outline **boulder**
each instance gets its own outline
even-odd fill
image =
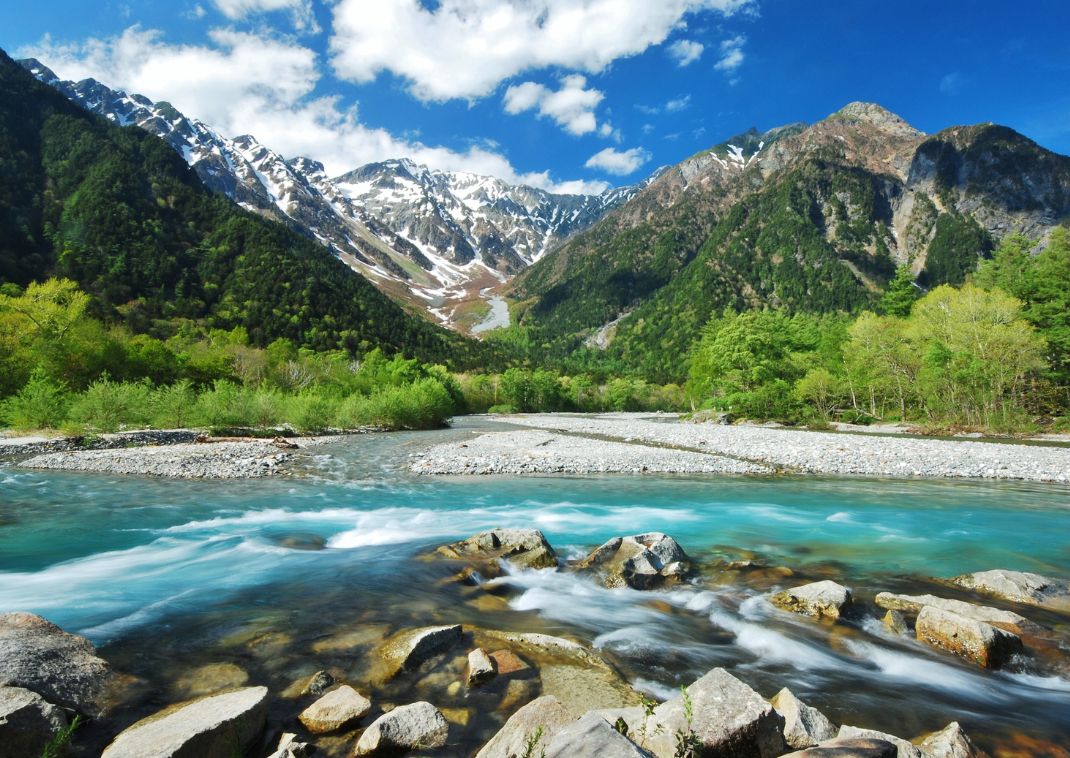
[[[550,742],[545,751],[545,758],[651,758],[651,754],[641,748],[616,730],[595,712],[591,712],[560,730]]]
[[[495,564],[502,559],[514,567],[533,569],[557,568],[557,556],[541,531],[534,529],[510,528],[498,528],[477,534],[464,540],[440,548],[435,552],[440,556],[455,559],[472,561],[482,564]]]
[[[916,622],[915,629],[917,639],[960,656],[985,668],[999,668],[1006,664],[1012,656],[1022,651],[1022,643],[1019,636],[982,621],[930,606],[926,606],[921,609]]]
[[[1070,608],[1070,584],[1034,573],[997,569],[958,576],[948,580],[952,584],[1009,601],[1040,606],[1055,606],[1063,608]]]
[[[448,723],[442,713],[430,703],[423,701],[400,706],[379,717],[364,731],[356,745],[354,755],[359,756],[394,755],[417,749],[439,748],[446,744],[449,728]]]
[[[462,627],[458,625],[429,627],[401,631],[384,641],[379,650],[379,654],[387,667],[387,678],[391,678],[401,671],[415,669],[421,664],[434,656],[446,652],[462,640]]]
[[[684,579],[693,572],[693,563],[674,538],[658,532],[652,532],[633,536],[616,537],[606,542],[576,564],[578,570],[596,572],[607,587],[626,586],[642,590],[652,589],[673,584]]]
[[[1017,629],[1030,624],[1025,617],[1013,612],[956,600],[930,595],[905,595],[883,592],[876,596],[875,603],[882,608],[918,615],[923,607],[928,606],[951,612],[961,616],[1007,628]]]
[[[308,681],[303,690],[303,694],[317,696],[324,694],[335,682],[333,675],[326,671],[321,670],[314,673]]]
[[[827,580],[807,584],[779,592],[770,597],[770,601],[778,607],[796,613],[814,616],[820,618],[838,619],[846,606],[851,603],[851,593],[849,589],[831,580]]]
[[[686,734],[690,729],[702,755],[752,756],[756,758],[770,758],[781,755],[786,749],[783,733],[784,720],[765,699],[744,683],[720,667],[709,672],[686,689],[686,696],[691,701],[692,720],[688,724],[683,694],[658,706],[652,717],[652,735],[646,742],[646,747],[659,758],[672,758],[675,754],[677,733]]]
[[[313,752],[313,748],[310,744],[297,741],[297,735],[292,733],[284,733],[281,738],[275,752],[271,753],[267,758],[309,758]]]
[[[545,749],[560,730],[573,722],[573,718],[567,709],[553,696],[542,696],[532,701],[515,712],[489,742],[477,753],[476,758],[515,758],[524,755],[530,744],[530,755],[538,755]]]
[[[771,699],[771,705],[784,719],[784,738],[790,748],[800,749],[815,746],[836,736],[837,729],[820,711],[801,702],[788,688],[784,688]]]
[[[7,758],[38,758],[45,747],[59,731],[67,726],[67,717],[61,709],[44,700],[39,694],[23,688],[0,686],[0,752]]]
[[[476,648],[470,652],[468,656],[467,673],[467,682],[469,687],[477,686],[493,678],[497,672],[497,667],[495,662],[486,651],[481,648]]]
[[[554,695],[577,718],[594,709],[622,708],[639,705],[642,699],[640,694],[636,691],[608,664],[602,661],[600,665],[581,665],[546,663],[539,666],[539,677],[543,694]]]
[[[985,754],[976,748],[961,727],[958,722],[952,722],[943,729],[926,736],[919,745],[921,751],[925,758],[979,758]]]
[[[899,758],[924,758],[921,750],[910,742],[902,738],[879,731],[844,725],[840,729],[837,736],[838,739],[860,739],[884,741],[895,746],[896,751],[893,755]]]
[[[106,688],[112,680],[112,673],[108,664],[96,654],[94,646],[85,638],[67,633],[38,615],[21,612],[0,614],[0,685],[25,688],[37,693],[51,703],[72,709],[91,717],[101,715]]]
[[[136,723],[119,734],[103,753],[103,758],[228,758],[251,747],[258,741],[265,725],[269,690],[265,687],[252,687],[199,699],[190,703],[170,708]]]
[[[837,738],[820,744],[816,746],[787,754],[782,758],[897,758],[898,750],[895,744],[879,739],[857,738]]]
[[[319,698],[299,715],[299,720],[312,734],[320,734],[337,731],[353,724],[370,712],[372,703],[349,685],[343,685]]]
[[[882,618],[882,622],[886,629],[896,635],[905,635],[909,633],[909,628],[903,615],[899,610],[888,610],[884,617]]]

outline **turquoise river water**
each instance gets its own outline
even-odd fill
[[[563,634],[602,649],[636,687],[663,698],[718,664],[727,667],[768,697],[785,685],[835,720],[913,737],[957,719],[991,749],[1010,744],[1024,735],[1058,744],[1070,742],[1070,666],[1070,617],[1034,610],[1023,613],[1057,632],[1053,660],[1030,660],[1007,672],[986,672],[884,630],[873,607],[867,617],[832,627],[774,610],[761,595],[791,580],[758,572],[753,578],[708,569],[698,584],[656,593],[603,589],[570,573],[535,572],[513,575],[507,608],[471,603],[442,581],[442,566],[413,558],[435,546],[495,526],[537,526],[564,557],[576,556],[613,535],[656,530],[674,535],[692,557],[708,563],[755,554],[771,565],[791,566],[800,577],[832,577],[852,587],[864,606],[877,591],[935,591],[925,579],[1002,566],[1070,578],[1070,489],[1057,486],[1003,483],[809,478],[689,477],[419,478],[404,471],[406,457],[423,445],[473,433],[479,422],[463,421],[451,431],[362,436],[320,447],[304,478],[224,482],[192,482],[0,469],[0,611],[28,609],[92,640],[118,669],[145,679],[151,692],[126,720],[170,701],[167,693],[192,665],[233,662],[275,691],[326,665],[360,667],[323,641],[342,630],[385,629],[449,622]],[[470,755],[502,719],[478,709],[454,746],[458,755]]]

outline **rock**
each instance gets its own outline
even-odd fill
[[[412,750],[442,747],[447,741],[449,726],[443,714],[430,703],[423,701],[397,707],[375,720],[362,734],[355,747],[355,756],[391,755]]]
[[[320,670],[312,675],[304,689],[303,694],[319,696],[325,693],[335,682],[334,677],[328,672]]]
[[[1070,607],[1070,584],[1037,574],[999,569],[957,576],[947,581],[959,586],[1013,602],[1044,606]]]
[[[36,693],[20,687],[0,686],[0,744],[4,758],[38,758],[56,733],[67,726],[67,719],[62,709],[49,703]]]
[[[952,722],[943,729],[933,733],[924,738],[919,746],[922,753],[926,758],[978,758],[984,754],[976,748],[957,722]]]
[[[913,614],[919,613],[923,607],[928,606],[951,612],[961,616],[992,624],[998,624],[1004,627],[1020,628],[1024,625],[1029,626],[1028,620],[1016,613],[999,609],[931,595],[904,595],[882,592],[876,596],[875,603],[882,608]]]
[[[539,679],[542,685],[542,694],[555,695],[576,719],[590,710],[630,707],[641,703],[641,695],[637,692],[611,668],[603,662],[601,666],[558,664],[542,664],[539,668]]]
[[[464,560],[472,560],[482,563],[495,563],[501,559],[516,567],[534,569],[557,568],[557,556],[541,531],[533,529],[507,528],[498,528],[475,535],[464,540],[438,549],[437,553],[445,557]]]
[[[530,669],[530,666],[514,653],[506,649],[492,652],[489,656],[494,672],[500,675],[504,676],[524,671]]]
[[[312,734],[321,734],[336,731],[351,725],[368,714],[371,709],[371,702],[348,685],[343,685],[325,694],[303,711],[299,716],[299,720]]]
[[[627,586],[642,590],[657,588],[675,583],[687,577],[693,570],[692,561],[673,538],[657,532],[613,538],[594,550],[585,558],[576,564],[577,570],[593,570],[599,574],[604,584],[609,587]]]
[[[37,693],[49,702],[75,710],[92,717],[100,715],[105,691],[113,676],[108,664],[97,656],[94,646],[85,638],[70,634],[37,615],[21,612],[0,614],[0,684],[25,688]]]
[[[755,758],[771,758],[785,752],[786,746],[782,732],[785,721],[765,699],[744,683],[721,668],[715,668],[686,689],[692,705],[693,721],[688,724],[682,695],[660,705],[655,709],[652,720],[654,734],[647,741],[647,748],[660,758],[671,758],[675,755],[676,735],[678,731],[685,734],[690,727],[699,746],[699,755],[751,756]]]
[[[774,708],[784,719],[784,736],[789,747],[798,749],[810,747],[835,737],[837,732],[836,727],[818,710],[800,701],[788,688],[784,688],[773,697],[770,702]]]
[[[477,686],[493,678],[497,673],[497,667],[495,661],[481,648],[476,648],[470,652],[468,656],[467,673],[467,682],[469,687]]]
[[[879,731],[844,725],[840,729],[837,735],[837,739],[863,739],[883,741],[895,745],[897,758],[924,758],[919,748],[907,740]]]
[[[904,635],[909,633],[909,628],[903,615],[897,610],[888,610],[884,617],[882,618],[882,622],[889,631],[897,635]]]
[[[264,727],[267,709],[268,691],[267,687],[252,687],[199,699],[190,703],[168,709],[142,720],[120,733],[102,754],[103,758],[227,758],[252,746],[259,738]]]
[[[894,744],[884,740],[861,738],[837,738],[803,750],[787,754],[782,758],[898,758],[898,748]]]
[[[1000,668],[1009,661],[1011,657],[1023,650],[1020,637],[990,624],[931,606],[926,606],[921,609],[916,622],[915,631],[918,639],[967,659],[985,668]]]
[[[428,627],[399,632],[383,642],[379,652],[388,669],[386,678],[391,678],[401,671],[414,669],[427,660],[436,655],[447,651],[462,640],[462,628],[459,624],[450,626]]]
[[[515,712],[477,754],[475,758],[516,758],[525,755],[530,740],[534,740],[530,754],[538,757],[560,730],[573,722],[573,717],[557,698],[550,696],[543,696],[532,701]]]
[[[275,752],[269,755],[268,758],[308,758],[312,755],[313,747],[308,743],[298,742],[296,734],[290,733],[284,733],[281,738]]]
[[[184,672],[174,685],[174,690],[183,699],[189,699],[245,686],[249,679],[248,673],[233,663],[216,663],[202,666]]]
[[[591,712],[560,730],[548,744],[545,754],[546,758],[650,758],[651,754],[639,747],[625,736],[619,733],[598,714]]]
[[[771,602],[784,610],[820,618],[838,619],[844,608],[851,603],[851,594],[849,589],[831,580],[825,580],[804,585],[779,592],[770,597]]]

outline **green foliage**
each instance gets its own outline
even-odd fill
[[[976,269],[980,260],[988,255],[992,248],[992,240],[978,222],[968,216],[945,212],[937,218],[934,235],[929,245],[924,269],[920,277],[921,283],[928,288],[944,284],[961,285],[965,280],[967,275]]]
[[[123,428],[141,428],[149,425],[152,418],[152,387],[146,382],[126,383],[116,382],[104,378],[94,383],[72,401],[67,420],[99,432],[116,432]]]
[[[905,265],[897,268],[895,275],[890,282],[878,305],[878,310],[884,314],[900,318],[904,318],[909,315],[914,303],[921,297],[921,292],[915,284],[914,277],[910,266]]]
[[[0,404],[0,422],[18,430],[57,429],[66,421],[70,401],[66,387],[54,381],[42,369],[35,369],[26,385],[16,394]]]
[[[42,751],[39,758],[62,758],[66,753],[68,748],[73,740],[74,734],[81,726],[83,722],[81,714],[76,714],[68,724],[57,732],[45,746]]]
[[[343,401],[337,415],[345,428],[373,427],[399,429],[425,429],[443,426],[455,412],[454,400],[442,383],[433,378],[424,378],[407,385],[385,387],[368,396],[353,396]]]

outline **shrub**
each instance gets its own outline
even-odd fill
[[[338,403],[323,394],[312,391],[307,391],[289,398],[285,408],[286,412],[286,420],[298,431],[304,433],[316,433],[325,431],[332,426],[338,411]]]
[[[183,380],[169,386],[160,387],[153,392],[151,400],[152,415],[151,424],[155,427],[164,429],[171,428],[184,428],[195,424],[197,419],[197,397],[191,383],[187,380]]]
[[[218,380],[213,384],[212,388],[202,393],[197,400],[196,418],[205,425],[215,427],[250,426],[256,425],[255,419],[258,415],[253,393],[228,381]]]
[[[454,402],[446,388],[435,379],[425,378],[404,386],[384,387],[368,396],[352,396],[343,402],[337,416],[341,426],[348,428],[371,426],[395,429],[428,429],[442,426],[455,411]]]
[[[114,382],[106,378],[93,383],[82,393],[75,398],[70,408],[69,419],[75,423],[100,432],[114,432],[124,428],[135,428],[149,425],[152,415],[152,388],[147,382],[127,383]]]
[[[18,429],[30,430],[60,427],[66,420],[70,403],[70,396],[65,386],[52,380],[44,371],[38,369],[33,371],[29,380],[18,393],[0,405],[0,418],[5,423]]]

